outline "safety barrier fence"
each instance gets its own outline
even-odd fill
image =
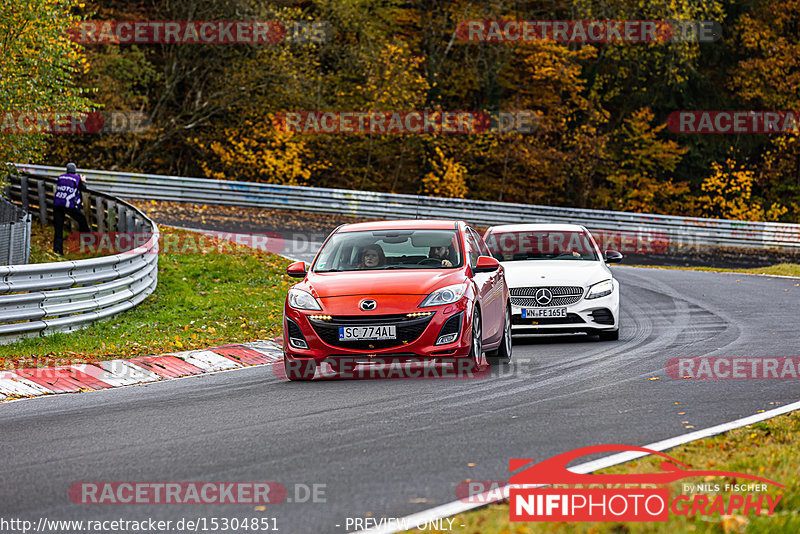
[[[0,342],[9,342],[19,338],[75,330],[98,320],[114,316],[136,306],[155,290],[157,282],[159,231],[155,223],[133,205],[90,187],[83,194],[83,208],[91,230],[101,232],[129,232],[144,233],[150,236],[143,245],[113,255],[79,260],[25,265],[0,266]],[[52,221],[56,179],[40,174],[13,173],[7,177],[7,194],[10,199],[37,216],[44,225]]]
[[[92,186],[114,196],[131,199],[150,199],[207,204],[285,209],[373,218],[437,218],[462,219],[481,226],[534,222],[583,224],[597,235],[617,235],[635,242],[674,249],[689,247],[742,247],[747,248],[800,250],[800,225],[768,222],[755,222],[554,207],[462,199],[442,198],[338,189],[280,185],[233,181],[90,170],[81,172]],[[20,164],[17,169],[30,176],[55,176],[63,172],[61,168]]]
[[[0,265],[28,264],[30,252],[31,224],[31,215],[21,208],[4,198],[0,197]]]

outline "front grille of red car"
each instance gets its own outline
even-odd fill
[[[434,315],[413,318],[409,318],[405,315],[378,315],[376,316],[334,316],[329,320],[309,319],[310,324],[323,342],[336,347],[358,350],[374,350],[402,346],[410,343],[419,338],[431,320]],[[395,325],[397,338],[393,340],[373,340],[339,341],[339,326],[372,326],[374,325]]]

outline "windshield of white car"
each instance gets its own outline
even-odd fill
[[[598,257],[591,237],[588,233],[579,231],[522,231],[520,232],[490,232],[486,237],[486,242],[494,257],[501,261],[550,260],[571,260],[598,261]]]
[[[463,258],[457,232],[453,230],[385,230],[336,233],[327,241],[320,252],[312,270],[316,273],[367,270],[444,269],[461,267]]]

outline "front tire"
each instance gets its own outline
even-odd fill
[[[497,350],[487,357],[489,364],[494,366],[499,365],[506,365],[511,362],[512,354],[512,336],[511,332],[512,328],[512,319],[510,306],[506,306],[503,329],[503,337],[500,345]]]
[[[602,331],[598,333],[599,339],[601,341],[615,341],[619,340],[619,328],[615,329],[617,330],[611,331]]]
[[[468,357],[472,371],[477,371],[480,369],[483,362],[482,326],[480,310],[476,308],[473,313],[472,324],[472,328],[471,349]]]

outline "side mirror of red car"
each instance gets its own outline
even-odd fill
[[[290,264],[287,269],[287,274],[292,277],[299,278],[303,278],[307,273],[305,262],[301,261]]]
[[[472,270],[476,273],[481,273],[492,272],[498,270],[500,266],[499,260],[489,256],[479,256],[477,260],[475,268]]]

